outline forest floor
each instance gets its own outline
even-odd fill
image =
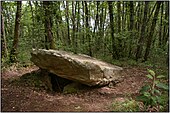
[[[124,77],[125,77],[123,81],[117,84],[113,87],[109,87],[107,86],[99,88],[93,88],[76,93],[72,94],[54,93],[50,93],[46,91],[40,90],[34,90],[34,88],[19,86],[21,85],[14,85],[10,82],[12,78],[19,77],[26,73],[28,73],[35,70],[38,70],[38,67],[34,66],[30,66],[32,67],[22,68],[18,70],[14,70],[2,71],[1,76],[1,109],[3,111],[57,111],[55,112],[64,111],[68,111],[72,112],[79,111],[112,111],[111,107],[113,102],[125,100],[127,98],[135,98],[138,93],[140,89],[148,79],[146,78],[147,70],[143,68],[133,67],[128,67],[124,68],[124,73],[123,71]]]

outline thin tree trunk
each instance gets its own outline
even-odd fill
[[[124,2],[123,0],[122,3],[122,31],[126,30],[125,29],[124,27],[125,21],[125,19],[124,14],[125,16],[124,11],[125,7]]]
[[[161,47],[162,43],[161,45],[162,39],[162,23],[163,11],[164,7],[163,9],[164,4],[162,2],[161,13],[160,24],[159,28],[160,26],[159,33],[159,47]]]
[[[74,49],[74,52],[76,47],[75,46],[75,34],[76,30],[75,19],[75,15],[76,7],[74,3],[74,1],[72,1],[72,23],[73,27],[72,38],[72,45]],[[75,6],[75,7],[74,8],[74,6]]]
[[[82,16],[83,22],[83,28],[82,32],[83,30],[82,37],[82,43],[84,46],[85,40],[85,34],[84,36],[85,29],[84,31],[85,27],[85,24],[84,26],[85,22],[84,14],[85,10],[84,5],[84,1],[82,1],[82,6],[83,12]]]
[[[35,42],[34,33],[35,24],[34,17],[34,13],[33,8],[30,0],[29,3],[31,10],[32,22],[33,22],[32,26],[33,24],[32,29],[32,34],[33,40],[31,40],[32,42],[32,47],[35,48],[37,48],[34,46],[36,46]]]
[[[2,54],[1,52],[2,58],[3,58],[8,56],[7,45],[5,34],[4,23],[4,18],[2,12],[1,13],[1,46],[2,52],[1,50]],[[2,10],[1,9],[1,11],[2,11]]]
[[[103,17],[103,21],[101,21],[102,33],[101,37],[102,35],[104,39],[103,43],[104,43],[103,47],[104,46],[103,48],[104,52],[105,53],[103,53],[105,57],[106,53],[106,46],[107,46],[106,42],[107,40],[105,36],[105,31],[104,26],[106,18],[107,12],[107,8],[105,6],[103,13],[104,11]]]
[[[63,27],[59,27],[61,28],[58,27],[61,26],[63,24],[62,21],[63,23],[61,14],[60,3],[62,2],[58,1],[59,11],[56,18],[56,22],[58,23],[57,29],[58,29],[58,35],[61,31],[62,36],[60,38],[60,34],[58,37],[62,42],[65,47],[67,44],[67,37],[65,37],[65,32],[64,34],[65,30],[64,32]],[[59,31],[60,31],[60,32],[59,33]]]
[[[114,31],[114,22],[113,18],[114,20],[113,15],[113,8],[112,1],[108,1],[109,10],[110,20],[110,26],[111,32],[112,46],[112,58],[114,59],[118,59],[116,46],[115,45]]]
[[[60,19],[60,14],[59,13],[61,12],[60,7],[60,2],[57,2],[56,6],[58,10],[55,14],[56,16],[55,17],[56,31],[56,38],[59,42],[59,40],[63,42],[61,43],[64,43],[60,37],[59,32],[62,31],[59,27],[60,21],[59,23]],[[63,36],[63,38],[64,38],[64,37]]]
[[[99,33],[96,33],[96,30],[99,25],[99,13],[98,15],[99,10],[99,6],[100,2],[98,0],[97,3],[97,12],[95,20],[95,24],[93,33],[94,35],[96,44],[94,44],[98,46],[94,47],[97,49],[94,51],[98,51],[100,46],[100,41],[98,40],[100,40],[98,35],[97,34]]]
[[[89,12],[88,8],[87,3],[88,2],[84,1],[85,5],[85,14],[86,18],[85,16],[86,20],[86,39],[88,39],[88,53],[89,51],[88,55],[91,56],[92,56],[91,43],[91,37],[89,33],[90,33],[89,26],[89,21],[88,23],[89,18],[89,14],[88,10]]]
[[[149,22],[154,11],[156,7],[156,2],[149,16],[148,15],[148,20],[147,18],[146,23],[148,23]]]
[[[124,2],[125,8],[124,21],[124,31],[127,31],[128,27],[129,29],[129,25],[128,16],[129,16],[128,13],[129,12],[128,9],[128,2],[126,2],[128,1]],[[121,54],[125,57],[126,56],[127,58],[128,54],[128,42],[126,41],[124,41],[123,45],[122,49],[123,48],[122,52],[123,50],[123,54]]]
[[[129,30],[131,33],[130,34],[130,38],[131,38],[129,42],[129,55],[127,56],[131,57],[132,55],[132,45],[133,43],[132,42],[134,38],[133,34],[134,22],[134,10],[133,1],[130,1],[129,5],[130,11],[130,23]]]
[[[165,2],[165,21],[166,19],[167,23],[165,23],[163,30],[163,38],[162,42],[163,46],[165,46],[168,40],[169,35],[169,31],[168,26],[169,28],[168,24],[169,26],[169,2]]]
[[[117,33],[120,33],[121,31],[121,15],[120,17],[121,11],[121,4],[119,0],[117,3],[117,14],[118,12],[117,21],[118,29]]]
[[[157,1],[156,4],[157,4],[156,7],[157,5],[156,9],[152,22],[152,23],[149,34],[147,37],[147,42],[146,49],[144,57],[144,61],[147,61],[150,50],[151,44],[152,44],[152,40],[154,32],[155,26],[156,26],[156,22],[158,17],[160,6],[162,2],[161,1]]]
[[[13,63],[17,62],[17,57],[18,51],[17,53],[19,39],[20,29],[20,25],[21,15],[21,11],[22,1],[17,1],[17,8],[16,15],[15,24],[14,37],[13,44],[10,55],[10,59],[11,63]]]
[[[97,27],[99,20],[99,13],[98,15],[99,3],[101,2],[97,1],[97,12],[95,20],[94,32],[94,34]]]
[[[55,49],[54,36],[53,38],[52,27],[52,15],[51,17],[52,12],[50,8],[50,5],[53,4],[49,1],[43,1],[43,5],[45,12],[45,16],[44,14],[45,20],[45,25],[44,23],[45,31],[46,35],[45,35],[47,46],[46,44],[46,49]]]
[[[66,1],[66,15],[67,27],[68,33],[67,38],[67,42],[69,46],[71,44],[70,35],[69,21],[69,1]]]
[[[139,33],[140,31],[140,27],[142,15],[141,12],[142,12],[142,8],[140,7],[142,7],[142,3],[140,2],[138,2],[138,7],[137,5],[138,9],[136,16],[137,18],[136,25],[136,29]],[[139,35],[138,34],[138,36],[139,36]]]
[[[77,6],[78,8],[77,7],[78,11],[77,13],[76,10],[75,11],[76,13],[75,13],[77,17],[76,16],[77,20],[77,25],[76,34],[77,32],[76,36],[75,45],[76,49],[76,53],[77,53],[77,49],[78,45],[79,35],[81,33],[79,33],[80,19],[80,5],[78,0],[78,2],[76,1]]]
[[[119,0],[117,3],[117,8],[118,18],[117,16],[118,29],[117,33],[120,33],[121,31],[121,14],[120,16],[121,12],[121,3]],[[122,42],[120,38],[118,38],[118,52],[119,50],[118,56],[121,57],[122,55]]]
[[[141,29],[140,36],[137,47],[136,55],[136,59],[137,61],[140,57],[141,59],[143,45],[145,34],[146,29],[145,31],[146,28],[146,24],[145,22],[147,19],[147,13],[149,12],[147,12],[149,4],[149,2],[147,1],[145,1],[145,5],[144,10],[142,24]]]

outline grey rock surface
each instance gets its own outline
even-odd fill
[[[122,77],[121,73],[123,69],[123,68],[98,60],[89,56],[80,54],[78,55],[68,52],[64,51],[52,50],[39,49],[37,50],[34,49],[31,53],[31,60],[34,64],[43,69],[45,69],[52,73],[64,78],[85,84],[89,86],[94,86],[98,85],[101,86],[106,85],[113,81],[116,81],[123,78]]]

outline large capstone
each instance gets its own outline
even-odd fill
[[[96,59],[86,55],[80,54],[77,55],[69,52],[64,51],[52,50],[39,49],[37,50],[33,49],[33,50],[31,53],[31,61],[35,63],[34,64],[43,69],[47,70],[52,73],[63,78],[65,78],[74,81],[79,82],[86,85],[91,86],[97,86],[95,85],[101,86],[109,84],[110,82],[119,81],[119,79],[122,79],[122,77],[121,73],[123,69],[121,67],[115,66],[110,64]]]

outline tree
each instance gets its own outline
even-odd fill
[[[78,2],[76,2],[78,9],[77,7],[78,11],[76,13],[76,9],[75,11],[77,18],[76,16],[77,20],[77,26],[76,33],[77,31],[75,43],[75,48],[76,50],[75,51],[77,52],[78,41],[80,32],[80,3]]]
[[[14,37],[13,44],[10,54],[10,59],[11,63],[13,63],[17,62],[17,54],[19,53],[17,53],[19,38],[20,30],[20,26],[21,14],[21,10],[22,2],[21,1],[17,1],[17,8],[15,22]]]
[[[44,17],[45,19],[44,28],[45,26],[45,30],[46,36],[45,34],[46,45],[46,49],[55,49],[55,45],[52,31],[52,14],[51,16],[52,12],[52,9],[51,11],[50,7],[52,4],[52,2],[48,1],[43,1],[43,5],[45,13]]]
[[[111,33],[112,47],[112,58],[114,59],[118,59],[118,55],[117,57],[118,54],[117,49],[115,45],[114,31],[114,27],[113,14],[113,8],[112,10],[113,6],[112,1],[108,1],[109,10],[110,20],[110,26],[111,32],[109,33]]]
[[[136,55],[136,59],[137,61],[140,57],[141,59],[143,45],[144,41],[145,33],[146,29],[145,31],[146,27],[146,22],[145,22],[147,19],[147,14],[148,12],[147,13],[148,9],[149,2],[147,1],[146,0],[145,4],[143,16],[142,25],[141,27],[141,31],[140,34],[141,32],[140,36],[137,47]]]
[[[161,9],[161,13],[160,24],[159,28],[160,26],[159,35],[159,45],[161,48],[162,38],[162,24],[163,12],[163,8],[164,4],[162,3],[161,7],[162,5]]]
[[[150,49],[152,42],[153,35],[156,24],[157,19],[158,17],[160,6],[162,2],[158,1],[156,3],[157,8],[156,6],[156,8],[152,22],[152,26],[151,24],[149,35],[147,37],[147,43],[144,57],[144,61],[147,61],[150,50]]]
[[[121,14],[120,16],[121,12],[121,4],[119,0],[117,3],[117,15],[118,13],[117,20],[117,27],[118,25],[117,33],[120,33],[121,31]],[[122,42],[119,36],[118,39],[118,47],[119,45],[118,49],[119,53],[118,55],[119,57],[123,55],[121,55],[122,51]]]
[[[33,1],[22,4],[22,17],[21,19],[19,41],[12,36],[18,36],[14,29],[15,27],[15,17],[17,6],[16,2],[6,2],[2,2],[3,10],[2,16],[1,21],[2,25],[1,30],[1,39],[2,55],[4,55],[5,47],[12,51],[17,50],[19,61],[24,60],[26,55],[29,61],[29,53],[32,48],[44,48],[49,49],[57,47],[56,49],[60,50],[71,51],[75,53],[81,53],[89,55],[98,58],[106,60],[111,59],[122,59],[127,58],[131,59],[134,58],[138,61],[140,59],[145,58],[152,58],[154,53],[158,50],[157,47],[159,47],[160,52],[164,54],[167,52],[169,32],[169,25],[168,27],[169,19],[169,2],[161,2],[160,9],[157,13],[158,3],[154,2],[124,1],[102,1],[104,2],[96,1],[56,1],[58,2],[52,1],[49,2],[45,1]],[[14,56],[12,52],[10,52],[10,60]],[[8,59],[3,60],[8,62]],[[13,41],[13,45],[11,44]],[[18,48],[17,46],[19,42]],[[147,54],[150,53],[151,55]]]
[[[121,4],[119,0],[117,3],[117,16],[118,14],[117,18],[117,22],[118,28],[117,32],[120,33],[121,31],[121,14],[120,16],[121,12]]]
[[[95,39],[96,45],[95,43],[96,47],[95,46],[97,52],[98,50],[99,52],[100,44],[100,38],[99,37],[101,36],[98,36],[97,31],[96,33],[98,26],[99,28],[99,5],[100,3],[101,2],[97,1],[97,7],[96,5],[97,8],[96,9],[95,22],[93,33],[93,37],[95,37]],[[98,31],[101,32],[101,31],[102,30]]]
[[[33,8],[30,0],[29,3],[31,10],[32,22],[33,23],[32,30],[32,37],[34,37],[35,31],[34,33],[35,24],[34,13]],[[33,40],[32,44],[33,43],[34,44],[32,45],[34,49],[35,47],[35,42],[33,42],[36,40]]]
[[[130,20],[129,31],[131,32],[130,35],[131,33],[130,38],[131,38],[129,42],[129,57],[131,57],[132,53],[131,54],[132,48],[132,42],[134,39],[133,38],[134,36],[133,35],[134,21],[134,10],[133,1],[130,1],[129,5],[130,13],[130,17],[129,22]]]
[[[169,2],[165,2],[165,9],[166,7],[165,14],[165,18],[164,16],[165,20],[163,30],[163,41],[162,39],[163,46],[165,46],[168,40],[169,36],[169,28],[168,30],[169,24]]]
[[[72,1],[72,26],[73,26],[73,31],[72,31],[72,46],[73,46],[74,50],[76,50],[76,44],[75,44],[75,40],[77,40],[75,39],[75,33],[76,33],[76,22],[75,22],[75,18],[76,18],[76,6],[77,4],[76,5],[74,4],[74,1]],[[75,6],[75,7],[74,7]],[[75,51],[76,52],[76,51]]]
[[[2,54],[1,53],[2,57],[2,58],[7,57],[8,52],[7,49],[7,44],[5,35],[4,22],[3,9],[1,6],[1,46],[2,52],[1,50]]]
[[[88,39],[88,53],[89,51],[88,55],[91,56],[92,56],[91,43],[91,39],[89,27],[89,11],[88,13],[89,9],[88,11],[88,6],[86,1],[84,1],[85,5],[85,15],[86,25],[85,23],[86,29],[86,39]]]
[[[70,37],[70,33],[69,20],[69,3],[70,2],[66,1],[66,8],[65,6],[66,15],[67,29],[68,32],[67,37],[67,44],[70,45],[71,43]]]

